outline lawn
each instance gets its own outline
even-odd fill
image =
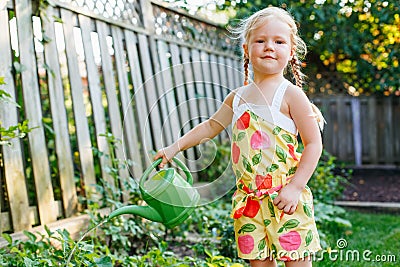
[[[316,261],[313,266],[323,267],[324,266],[352,266],[356,267],[377,266],[399,266],[400,262],[400,214],[387,214],[383,213],[359,211],[348,209],[345,216],[352,224],[352,228],[343,234],[335,234],[335,240],[330,240],[331,248],[331,254],[324,250],[324,256],[322,261]]]

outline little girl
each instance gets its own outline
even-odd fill
[[[322,116],[309,100],[301,88],[303,75],[300,70],[299,56],[306,54],[306,46],[299,36],[294,19],[284,9],[269,7],[257,12],[242,22],[237,31],[243,38],[245,85],[231,92],[225,99],[219,110],[208,119],[195,127],[173,144],[158,151],[154,159],[163,158],[160,168],[169,162],[177,153],[213,138],[232,123],[232,164],[236,179],[237,190],[234,194],[232,214],[239,257],[250,260],[251,266],[276,266],[275,259],[285,261],[286,266],[311,266],[311,255],[320,249],[319,238],[313,214],[313,201],[311,191],[306,185],[316,166],[322,151],[322,143],[318,122],[323,122]],[[296,81],[296,86],[284,78],[285,70],[289,64]],[[299,132],[304,148],[302,155],[296,151],[298,146],[297,137]],[[253,80],[249,83],[249,64],[252,64]]]

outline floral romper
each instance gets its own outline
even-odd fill
[[[261,259],[272,258],[285,261],[304,258],[321,249],[313,213],[313,200],[311,192],[307,185],[301,194],[296,211],[291,215],[285,214],[273,204],[273,200],[278,194],[280,189],[288,183],[295,172],[301,155],[296,150],[298,146],[297,137],[297,130],[294,121],[280,112],[280,108],[286,89],[290,82],[285,79],[276,90],[271,106],[248,103],[239,103],[244,87],[240,88],[233,99],[232,144],[231,149],[232,155],[233,171],[235,172],[237,189],[232,198],[233,209],[231,215],[234,219],[235,236],[239,257],[246,259]]]

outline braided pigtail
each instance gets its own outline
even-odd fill
[[[249,59],[248,57],[244,57],[244,76],[245,74],[244,81],[244,85],[248,85],[249,83]]]
[[[304,80],[305,79],[303,79],[305,75],[301,72],[301,63],[297,56],[295,54],[290,62],[292,73],[296,81],[296,86],[302,88],[302,87]]]
[[[292,70],[293,75],[296,81],[296,86],[302,88],[302,86],[304,82],[304,76],[305,76],[301,71],[301,63],[297,56],[295,54],[290,62]],[[313,111],[314,115],[315,118],[321,131],[323,131],[324,125],[326,122],[321,112],[315,104],[311,103],[311,107]]]

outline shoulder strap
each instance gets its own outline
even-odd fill
[[[276,92],[275,92],[272,104],[272,107],[276,109],[276,110],[280,110],[280,109],[283,99],[285,92],[290,82],[289,81],[285,79],[279,86],[276,90]]]
[[[243,88],[245,87],[240,87],[237,91],[234,97],[232,105],[234,107],[231,107],[235,110],[239,105],[240,99],[241,99],[241,95],[243,91]]]

